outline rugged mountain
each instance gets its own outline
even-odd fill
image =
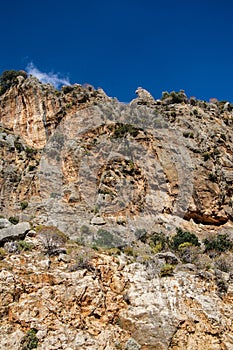
[[[2,349],[29,349],[30,335],[40,349],[200,349],[229,349],[233,348],[232,320],[232,283],[233,199],[233,107],[230,103],[214,101],[210,103],[187,98],[184,92],[163,94],[162,100],[156,100],[145,89],[137,88],[137,98],[126,105],[89,85],[83,86],[77,84],[64,87],[59,91],[49,85],[42,84],[34,77],[20,76],[0,97],[0,176],[1,202],[0,242],[3,247],[1,252],[1,307],[2,327],[0,331],[0,343]],[[60,241],[56,229],[66,233],[71,241]],[[197,236],[198,244],[191,240],[190,232]],[[172,239],[175,235],[181,240],[177,246]],[[14,335],[8,339],[6,333]],[[30,328],[32,333],[25,335]]]

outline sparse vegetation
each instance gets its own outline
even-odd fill
[[[178,92],[173,91],[169,93],[170,92],[166,92],[168,91],[162,93],[162,95],[161,100],[166,102],[168,104],[182,103],[183,102],[187,103],[188,101],[188,99],[186,95],[184,90],[181,90]]]
[[[19,218],[17,217],[9,217],[9,219],[8,219],[11,223],[15,225],[19,223]]]
[[[194,133],[191,131],[186,131],[188,132],[183,132],[183,136],[186,138],[189,138],[194,139]]]
[[[23,210],[27,208],[28,206],[28,202],[26,201],[24,201],[20,203],[21,209]]]
[[[4,259],[4,258],[6,254],[5,250],[6,249],[0,248],[0,260]]]
[[[21,240],[16,243],[18,243],[18,247],[20,251],[31,251],[34,247],[35,246],[31,243],[27,242],[23,240]]]
[[[208,161],[206,160],[210,159],[211,155],[209,152],[204,152],[203,155],[204,161]]]
[[[91,230],[90,231],[90,227],[86,225],[82,225],[80,228],[80,232],[83,234],[89,234]]]
[[[185,243],[189,243],[194,246],[200,246],[200,244],[196,235],[188,231],[184,231],[180,228],[178,228],[176,229],[177,233],[176,235],[172,237],[171,242],[171,247],[175,249],[175,250],[179,249],[180,246]]]
[[[16,140],[14,142],[15,149],[19,151],[20,152],[21,152],[25,149],[24,148],[21,142],[20,142]]]
[[[218,234],[217,236],[206,238],[203,242],[205,246],[205,252],[213,251],[220,252],[224,252],[231,249],[233,247],[233,243],[232,241],[227,234]]]
[[[122,244],[120,239],[119,239],[110,232],[104,229],[99,229],[97,233],[97,237],[94,242],[94,246],[95,245],[98,247],[108,248],[109,247],[116,247]]]
[[[34,149],[27,146],[26,145],[25,150],[26,154],[29,156],[35,154],[36,154],[37,151]]]
[[[31,171],[35,170],[36,166],[34,165],[29,165],[28,170],[29,172],[33,172]]]
[[[92,250],[88,248],[82,248],[77,254],[75,258],[76,262],[70,266],[69,270],[72,271],[86,269],[89,271],[93,271],[94,268],[92,264],[91,263],[92,257],[93,259],[94,254],[93,250]]]
[[[169,247],[169,241],[167,236],[162,232],[158,233],[154,232],[151,237],[150,240],[151,240],[150,245],[152,242],[155,250],[155,252],[158,252],[163,250]]]
[[[33,77],[21,83],[24,78],[18,77],[0,98],[4,126],[0,128],[1,157],[0,161],[1,213],[12,222],[0,220],[1,315],[2,331],[0,342],[3,347],[23,350],[85,347],[133,350],[144,346],[153,349],[157,345],[172,347],[202,347],[206,342],[224,348],[229,342],[232,281],[233,277],[233,247],[232,220],[233,196],[232,179],[233,105],[222,104],[222,115],[218,104],[205,104],[193,98],[188,99],[183,91],[163,94],[162,100],[150,98],[150,94],[134,99],[129,105],[107,97],[102,90],[93,91],[91,87],[64,87],[60,93],[50,85],[40,83]],[[38,223],[57,226],[34,226]],[[138,343],[130,337],[136,334]],[[65,227],[68,237],[61,231]]]
[[[211,172],[210,174],[209,172],[208,179],[212,182],[217,182],[217,178],[218,179],[216,174],[215,174]]]
[[[129,246],[125,246],[127,247],[124,247],[123,251],[126,255],[130,256],[134,256],[134,252],[133,247]]]
[[[66,85],[68,86],[63,86],[62,88],[62,92],[65,94],[72,92],[74,90],[74,86],[70,85]]]
[[[57,228],[53,226],[45,226],[41,225],[36,227],[36,231],[44,247],[45,251],[46,254],[51,255],[56,255],[60,253],[61,251],[61,247],[65,247],[64,246],[68,239],[66,235],[61,231]]]
[[[160,271],[160,276],[163,277],[167,276],[171,276],[173,275],[174,267],[173,265],[169,264],[164,264]]]
[[[29,350],[36,349],[38,345],[39,340],[38,339],[36,335],[37,331],[37,330],[33,328],[32,327],[22,339],[21,342],[21,346],[20,350]]]
[[[228,258],[230,257],[228,257],[221,256],[217,258],[214,262],[214,264],[215,268],[216,268],[222,271],[227,273],[231,271],[233,266],[232,267],[232,263],[231,259]]]
[[[136,137],[138,134],[140,129],[139,129],[134,126],[130,124],[128,124],[116,123],[116,127],[113,134],[113,138],[122,138],[126,137],[127,134],[133,137]]]

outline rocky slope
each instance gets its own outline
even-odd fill
[[[32,349],[32,340],[38,349],[84,349],[126,349],[130,350],[175,349],[189,350],[212,349],[232,349],[233,341],[232,325],[233,305],[233,286],[232,273],[223,272],[218,269],[205,270],[204,265],[184,264],[173,253],[161,253],[145,255],[145,245],[134,247],[134,254],[129,254],[129,250],[120,251],[107,249],[100,251],[78,245],[74,242],[68,241],[58,255],[46,255],[45,246],[38,233],[28,230],[26,238],[16,243],[5,243],[5,251],[1,261],[0,283],[1,313],[0,342],[1,349]],[[163,273],[167,261],[173,262],[174,267],[173,273]]]
[[[144,89],[138,87],[137,96],[130,104],[124,104],[106,95],[103,90],[77,84],[65,87],[59,92],[49,85],[43,85],[35,77],[19,77],[17,83],[12,85],[0,98],[0,162],[1,216],[10,220],[0,219],[1,267],[1,318],[0,343],[2,349],[30,349],[30,336],[39,349],[205,349],[229,349],[233,348],[232,319],[232,287],[233,193],[233,106],[224,102],[208,103],[187,98],[184,92],[164,94],[162,100],[156,100]],[[182,241],[187,246],[174,248],[171,239],[179,228],[198,237],[200,246]],[[56,227],[67,234],[70,240],[52,251],[48,249],[51,231]],[[213,237],[226,240],[208,250],[202,241]],[[39,227],[51,227],[46,234],[47,244],[41,238]],[[163,240],[155,240],[155,234],[163,234]],[[93,246],[100,250],[92,251]],[[8,338],[5,333],[14,335]]]

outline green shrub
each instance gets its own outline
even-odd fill
[[[16,84],[17,84],[18,80],[17,79],[18,76],[21,76],[25,78],[27,77],[27,73],[25,71],[19,70],[20,71],[12,70],[5,70],[0,77],[0,95],[4,94],[10,87]]]
[[[8,219],[11,223],[15,225],[19,223],[19,218],[17,217],[9,217],[9,219]]]
[[[196,235],[188,231],[184,231],[180,228],[176,228],[177,234],[171,238],[171,244],[172,248],[177,249],[179,249],[180,245],[184,244],[185,243],[190,243],[194,246],[200,246],[200,244]]]
[[[0,248],[0,260],[4,259],[4,258],[6,254],[5,250],[2,248]]]
[[[18,241],[18,246],[19,250],[28,251],[32,250],[34,247],[35,246],[31,243],[27,242],[23,240],[19,240],[21,241]]]
[[[113,135],[114,138],[122,138],[126,137],[127,134],[133,136],[131,137],[136,137],[138,134],[140,129],[137,128],[130,124],[127,124],[117,123]]]
[[[36,154],[37,151],[34,149],[27,146],[26,145],[25,151],[27,155],[31,155]]]
[[[220,270],[227,273],[231,271],[232,269],[231,261],[230,263],[227,259],[228,258],[220,257],[218,258],[214,261],[214,263],[215,267]]]
[[[204,161],[208,161],[206,160],[210,159],[211,156],[209,152],[207,152],[203,153],[203,155]]]
[[[29,165],[28,170],[29,172],[33,171],[36,167],[35,165]]]
[[[21,209],[23,210],[27,208],[28,206],[28,202],[26,201],[24,201],[20,203]]]
[[[94,243],[97,247],[101,247],[105,248],[110,247],[116,247],[121,245],[122,243],[120,239],[119,239],[109,231],[103,229],[99,229],[97,232],[97,237],[94,242]]]
[[[21,145],[23,144],[18,141],[14,141],[14,145],[15,149],[19,151],[20,152],[22,152],[24,149],[23,145]]]
[[[21,350],[29,350],[36,349],[38,345],[39,340],[38,339],[36,335],[37,331],[37,330],[33,328],[29,330],[26,335],[22,338],[21,343]]]
[[[168,241],[168,237],[162,232],[158,233],[154,232],[151,237],[150,239],[153,244],[158,252],[167,248],[168,248],[169,243]]]
[[[162,93],[162,95],[161,100],[166,101],[172,104],[185,102],[186,104],[188,101],[188,99],[186,95],[184,90],[180,90],[179,92],[171,91],[173,92],[169,93],[167,91]]]
[[[205,246],[205,252],[207,252],[213,250],[217,251],[218,252],[223,252],[229,250],[233,247],[233,243],[230,239],[227,234],[218,234],[217,236],[209,238],[210,239],[206,238],[203,242]]]
[[[160,276],[163,277],[168,276],[172,276],[173,274],[174,266],[170,264],[164,264],[160,271]]]
[[[185,242],[180,244],[178,248],[181,252],[182,251],[186,249],[187,248],[191,247],[192,245],[192,243],[190,242],[186,242],[188,241]]]
[[[123,248],[123,252],[127,255],[130,256],[134,256],[134,251],[132,247],[130,246],[126,246]]]

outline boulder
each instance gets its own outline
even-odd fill
[[[125,345],[125,350],[140,350],[141,348],[141,346],[132,338],[130,338]]]
[[[178,257],[174,254],[171,252],[163,252],[165,253],[160,253],[156,254],[156,257],[160,259],[164,259],[166,262],[166,263],[174,265],[179,263],[180,261]]]
[[[0,230],[0,244],[3,244],[8,241],[13,241],[19,239],[23,239],[26,235],[29,230],[30,232],[30,224],[27,222],[21,222],[16,225],[12,225],[8,227],[4,228]]]
[[[94,225],[105,225],[106,223],[106,221],[101,217],[96,217],[98,216],[94,217],[91,219],[91,224]]]
[[[8,227],[12,225],[8,220],[4,218],[0,218],[0,229],[3,229]]]

